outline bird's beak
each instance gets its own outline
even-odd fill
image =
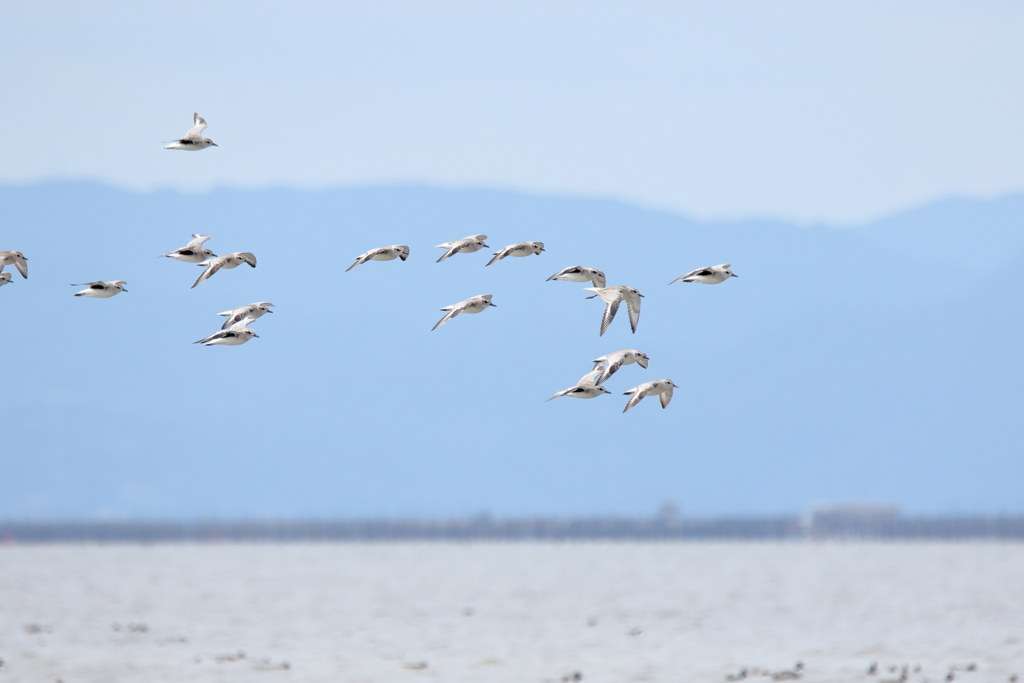
[[[731,273],[732,277],[738,277],[738,274],[737,276],[734,272],[732,275]]]
[[[211,145],[214,146],[220,146],[215,143],[212,143],[211,141]]]
[[[122,287],[122,292],[126,292],[126,293],[130,290],[123,289]]]
[[[254,333],[254,338],[259,338],[259,335],[255,335]]]
[[[680,388],[677,384],[676,386],[673,382],[672,386],[675,388]]]
[[[495,307],[497,306],[494,304],[489,302],[489,305]]]
[[[269,309],[268,308],[267,313],[274,313],[274,311]]]
[[[639,294],[637,295],[641,298],[645,298],[645,295],[637,293]]]

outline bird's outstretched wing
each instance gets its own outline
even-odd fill
[[[203,339],[202,339],[192,343],[197,344],[205,344],[212,341],[223,338],[230,338],[237,335],[232,331],[228,330],[226,331],[220,331],[213,334]]]
[[[510,248],[505,248],[497,252],[495,252],[491,260],[485,265],[488,266],[506,257],[510,252]]]
[[[220,329],[225,330],[242,320],[250,314],[256,304],[252,304],[220,314],[219,315],[229,316]]]
[[[431,331],[435,330],[455,317],[463,311],[468,305],[466,301],[464,301],[453,305],[445,307],[439,310],[448,311],[444,317],[435,324]]]
[[[625,297],[627,307],[632,331],[635,335],[638,324],[641,306],[641,302],[638,296],[630,294]]]
[[[576,266],[565,268],[557,272],[545,280],[550,281],[555,279],[561,276],[573,273],[577,273],[581,272],[580,267]]]
[[[194,124],[186,133],[183,137],[183,139],[193,139],[200,138],[202,131],[208,127],[207,123],[198,113],[194,113]]]
[[[197,234],[192,234],[193,239],[186,245],[185,249],[190,249],[194,251],[198,251],[202,249],[202,245],[211,238],[209,236]]]
[[[650,390],[650,384],[643,384],[623,393],[626,394],[632,394],[626,405],[622,413],[624,413],[637,405],[643,398],[647,396]]]
[[[467,246],[470,244],[470,240],[459,240],[450,246],[446,252],[435,262],[438,263],[447,259],[463,250]]]
[[[28,273],[27,259],[22,257],[15,260],[14,264],[20,274],[22,275],[23,279],[27,279]]]
[[[596,387],[603,381],[601,378],[604,373],[604,367],[596,368],[582,377],[577,383],[577,387]]]
[[[680,276],[668,284],[672,284],[679,281],[685,281],[689,278],[695,276],[704,276],[711,275],[712,271],[707,268],[699,268]]]
[[[240,320],[234,323],[229,329],[237,333],[243,332],[248,328],[246,327],[257,319],[250,315],[247,315]]]
[[[431,330],[432,331],[445,324],[456,316],[463,310],[459,307],[454,307],[447,312],[445,316],[436,323]]]
[[[605,307],[602,318],[600,336],[603,336],[613,320],[622,300],[616,299],[611,301],[605,301]]]
[[[221,257],[208,263],[203,273],[198,278],[192,286],[194,288],[209,278],[223,267],[225,261]]]
[[[352,269],[367,262],[377,255],[387,250],[386,246],[381,248],[373,249],[359,256],[355,257],[355,262],[348,267],[344,272],[347,272]]]
[[[624,356],[622,355],[613,354],[608,357],[607,364],[594,362],[598,364],[594,368],[595,372],[600,371],[599,379],[595,383],[599,385],[606,381],[622,367]]]
[[[662,408],[667,408],[672,399],[673,395],[673,389],[670,385],[667,390],[663,391],[660,395],[660,400]]]

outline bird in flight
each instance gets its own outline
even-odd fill
[[[672,284],[679,281],[688,282],[696,282],[704,284],[717,284],[723,282],[731,277],[739,277],[731,271],[731,264],[722,264],[709,267],[696,269],[677,278],[668,284]]]
[[[164,149],[170,149],[190,151],[196,151],[204,149],[211,146],[219,146],[210,139],[202,137],[201,134],[208,126],[206,122],[198,113],[194,113],[193,126],[186,132],[184,136],[172,142],[164,147]]]

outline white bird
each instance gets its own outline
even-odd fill
[[[246,318],[232,325],[229,329],[220,331],[193,343],[209,346],[216,345],[241,345],[253,338],[258,338],[258,335],[246,326],[256,319],[248,315]]]
[[[696,282],[704,284],[717,284],[723,282],[731,277],[739,277],[730,270],[732,264],[722,264],[709,267],[696,269],[677,278],[668,284],[672,284],[679,281],[690,282]]]
[[[435,330],[442,325],[461,313],[474,314],[481,312],[492,306],[497,307],[491,301],[493,294],[486,294],[472,297],[456,304],[439,309],[442,311],[447,311],[447,314],[433,327],[431,331]]]
[[[673,388],[679,388],[670,380],[664,379],[644,383],[624,393],[624,395],[631,395],[623,411],[625,413],[639,403],[644,397],[652,395],[659,395],[662,408],[666,408],[669,404],[672,398],[673,392]]]
[[[217,314],[221,316],[229,317],[223,324],[221,329],[224,330],[248,317],[254,320],[259,318],[268,313],[274,313],[269,309],[275,305],[268,302],[257,302]]]
[[[605,274],[601,271],[596,269],[579,266],[572,266],[562,270],[548,278],[547,281],[556,280],[575,282],[585,282],[590,281],[595,287],[602,288],[606,286],[606,279]]]
[[[458,253],[472,253],[483,248],[490,248],[483,241],[487,239],[487,235],[480,234],[445,243],[435,246],[435,248],[445,249],[446,253],[439,258],[436,262],[440,262],[449,258]]]
[[[204,271],[192,286],[193,288],[208,279],[222,268],[229,269],[233,269],[245,263],[249,264],[254,269],[257,264],[256,258],[251,252],[236,252],[204,261],[197,265],[206,266]]]
[[[28,273],[27,259],[21,252],[13,251],[0,251],[0,271],[2,271],[4,266],[10,265],[14,265],[23,278],[27,279]]]
[[[524,257],[533,254],[539,255],[541,252],[545,251],[543,242],[525,242],[506,246],[498,252],[495,252],[493,258],[485,265],[488,266],[509,256],[518,257]]]
[[[580,379],[575,386],[559,392],[546,401],[549,401],[559,397],[567,396],[584,399],[593,398],[603,394],[610,394],[612,393],[600,385],[600,378],[604,371],[603,367],[600,369],[596,369],[587,374]]]
[[[8,272],[0,272],[0,286],[2,286],[10,283],[12,279],[12,274]],[[2,268],[0,268],[0,271],[2,271]]]
[[[601,369],[602,373],[597,383],[602,384],[620,369],[622,366],[635,363],[646,369],[649,363],[649,358],[644,352],[633,349],[624,349],[601,357],[593,361],[595,364],[594,371]]]
[[[210,250],[202,247],[203,244],[211,238],[209,236],[197,234],[192,234],[193,239],[184,247],[175,250],[169,253],[161,255],[161,257],[167,257],[184,262],[193,263],[198,263],[217,255]]]
[[[108,298],[116,295],[123,291],[128,292],[124,287],[126,281],[117,280],[108,282],[98,281],[87,283],[72,284],[71,286],[85,286],[88,288],[74,294],[74,296],[83,296],[93,298]]]
[[[190,151],[195,151],[204,149],[210,146],[219,146],[210,139],[202,137],[201,134],[208,126],[206,122],[198,113],[194,113],[193,122],[193,126],[188,130],[184,136],[164,147],[164,149],[174,149]]]
[[[399,257],[403,262],[408,258],[410,251],[409,247],[405,245],[392,245],[371,250],[359,256],[355,257],[355,262],[347,268],[345,272],[365,263],[370,260],[383,261],[389,261]]]
[[[632,332],[635,333],[638,323],[643,295],[638,290],[625,286],[601,287],[585,288],[585,290],[595,292],[588,299],[599,297],[605,302],[605,308],[602,319],[600,335],[604,334],[617,313],[620,303],[625,302],[627,306]]]

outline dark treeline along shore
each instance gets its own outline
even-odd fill
[[[293,542],[310,541],[505,541],[669,540],[690,541],[714,540],[757,541],[790,540],[1024,540],[1024,517],[905,517],[881,509],[862,512],[822,511],[803,516],[691,519],[662,514],[653,518],[535,518],[501,519],[484,516],[444,520],[359,520],[156,522],[127,521],[77,522],[0,522],[0,537],[5,543],[90,542],[194,542],[243,541]]]

